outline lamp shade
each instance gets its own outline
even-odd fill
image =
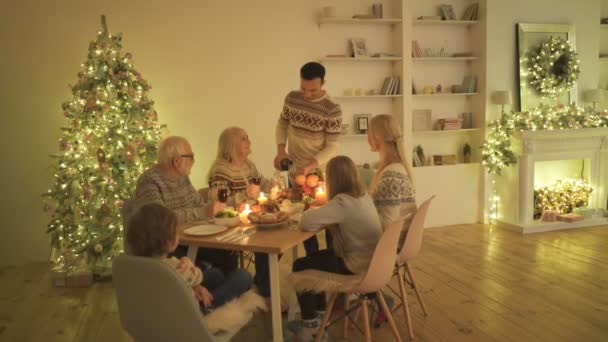
[[[499,105],[508,105],[512,104],[512,95],[511,91],[507,90],[502,90],[504,91],[496,91],[492,93],[492,97],[491,98],[493,103]]]
[[[584,98],[586,102],[601,102],[603,98],[603,90],[601,89],[591,89],[584,92]]]

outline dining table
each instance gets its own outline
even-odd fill
[[[188,257],[194,261],[199,247],[239,251],[247,251],[265,253],[269,256],[269,265],[271,300],[272,330],[274,342],[283,341],[283,335],[281,311],[281,302],[279,272],[279,255],[293,249],[294,261],[297,257],[297,246],[320,231],[302,231],[297,228],[297,223],[289,222],[275,227],[262,229],[261,226],[241,224],[217,233],[208,235],[192,235],[184,232],[189,228],[206,224],[211,224],[207,221],[179,225],[179,244],[188,246]],[[289,318],[293,317],[294,305],[291,305]]]

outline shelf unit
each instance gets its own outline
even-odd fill
[[[321,49],[319,61],[327,67],[328,75],[327,91],[342,107],[344,124],[349,124],[348,133],[341,136],[347,138],[355,138],[366,137],[366,134],[353,134],[356,128],[354,114],[372,114],[390,113],[400,118],[403,118],[403,97],[401,93],[390,95],[353,95],[354,90],[361,90],[362,94],[373,90],[377,92],[381,90],[385,77],[398,76],[403,83],[403,0],[383,0],[383,18],[358,19],[349,17],[369,10],[369,3],[365,0],[351,0],[336,9],[340,12],[340,17],[320,17],[317,21],[321,36],[324,40],[319,43],[325,47]],[[382,53],[393,55],[389,57],[340,57],[340,55],[349,56],[351,52],[349,47],[348,39],[359,38],[365,40],[368,54]],[[347,150],[341,152],[352,156],[355,162],[369,162],[368,156],[358,155],[363,150],[368,151],[367,140],[349,139],[349,143],[341,147]]]
[[[479,59],[479,57],[473,56],[468,56],[466,57],[414,57],[413,56],[412,61],[416,62],[419,61],[471,61]]]
[[[479,23],[481,21],[459,20],[433,20],[415,19],[414,22],[415,25],[442,25],[451,26],[455,25],[468,26],[474,25]]]

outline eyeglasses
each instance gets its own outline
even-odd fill
[[[189,159],[194,160],[194,154],[183,154],[178,156],[185,158],[191,158]]]

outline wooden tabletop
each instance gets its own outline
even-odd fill
[[[223,236],[236,229],[252,226],[253,225],[243,226],[238,226],[216,234],[204,236],[198,236],[188,235],[183,232],[185,228],[204,223],[205,222],[197,222],[184,225],[179,227],[179,240],[180,244],[186,244],[192,246],[232,250],[242,250],[266,253],[283,253],[314,235],[318,232],[311,232],[301,231],[287,225],[279,228],[263,229],[265,230],[255,228],[256,232],[249,236],[234,242],[226,241],[218,241],[217,238]]]

